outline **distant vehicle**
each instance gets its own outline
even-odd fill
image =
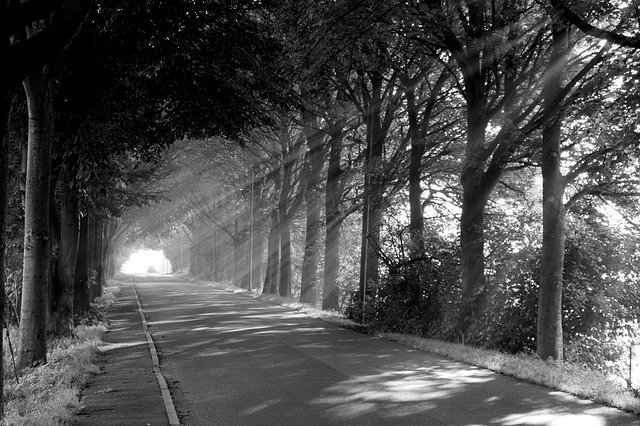
[[[149,266],[147,270],[147,273],[152,274],[156,274],[158,273],[154,266]]]

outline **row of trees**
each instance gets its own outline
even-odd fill
[[[265,120],[259,104],[271,102],[279,79],[271,78],[264,84],[270,61],[277,49],[252,2],[193,4],[189,2],[129,2],[69,0],[51,2],[32,0],[24,2],[2,2],[0,13],[3,36],[2,59],[2,125],[0,129],[0,200],[3,233],[0,239],[0,274],[8,299],[0,305],[9,308],[1,317],[19,325],[18,370],[46,362],[48,338],[72,334],[78,318],[89,310],[90,302],[100,294],[106,276],[115,273],[114,245],[119,225],[118,217],[128,209],[148,203],[161,196],[149,188],[150,176],[156,176],[154,161],[168,144],[186,135],[238,134],[242,129]]]
[[[280,72],[293,82],[294,107],[272,109],[270,125],[243,135],[244,150],[228,139],[192,141],[176,146],[166,160],[174,172],[156,188],[167,191],[171,203],[157,206],[151,222],[139,211],[123,218],[128,230],[120,241],[159,237],[173,264],[183,265],[187,237],[191,273],[233,280],[236,284],[288,296],[294,292],[303,302],[314,303],[321,296],[323,308],[338,308],[354,277],[352,252],[359,252],[358,290],[349,311],[393,328],[404,322],[425,333],[508,347],[514,350],[535,349],[542,358],[562,358],[564,344],[589,336],[616,333],[635,318],[637,279],[633,265],[638,247],[630,241],[638,191],[637,73],[623,64],[636,62],[636,53],[571,30],[565,5],[556,2],[555,9],[533,1],[465,2],[454,6],[444,2],[308,2],[283,3],[271,12],[284,48]],[[627,29],[634,11],[614,2],[603,9],[582,12],[605,24]],[[487,319],[509,326],[487,337]],[[617,261],[598,250],[612,251],[617,243],[622,247]],[[527,330],[508,337],[519,320]],[[358,248],[353,245],[354,226],[360,227]],[[578,235],[594,244],[573,246]],[[614,298],[612,288],[624,288],[624,297]],[[595,242],[592,235],[615,235]],[[361,213],[356,226],[351,214]],[[395,308],[399,318],[388,315]]]
[[[342,1],[127,2],[66,0],[59,2],[3,2],[2,102],[0,202],[6,235],[0,241],[5,286],[20,311],[20,368],[46,361],[47,333],[71,333],[74,311],[83,311],[98,293],[105,274],[115,271],[123,255],[141,239],[158,240],[174,265],[189,263],[190,272],[285,296],[297,295],[301,301],[335,309],[348,305],[351,315],[387,327],[521,350],[536,348],[541,357],[562,358],[564,342],[616,332],[637,319],[636,243],[630,238],[637,198],[637,78],[635,53],[573,31],[567,20],[617,41],[634,41],[585,23],[582,15],[627,32],[635,11],[615,4],[574,13],[559,0],[553,6],[527,1],[412,2]],[[485,324],[494,320],[499,326],[489,333]],[[160,158],[159,154],[175,140],[181,140]],[[615,214],[627,225],[605,220]]]

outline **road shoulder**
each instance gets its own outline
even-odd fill
[[[137,309],[135,295],[131,286],[125,283],[122,287],[117,301],[113,304],[109,314],[110,330],[104,336],[105,345],[101,348],[100,358],[101,373],[94,377],[90,385],[83,392],[82,401],[84,408],[78,415],[79,425],[168,425],[168,420],[161,394],[154,372],[148,346]]]

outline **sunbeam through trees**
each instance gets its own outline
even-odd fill
[[[271,295],[341,313],[373,330],[413,335],[585,366],[620,380],[637,397],[640,385],[628,374],[640,328],[640,144],[639,3],[635,1],[496,0],[430,1],[265,0],[59,1],[4,1],[0,7],[0,27],[4,29],[0,79],[2,83],[0,276],[4,286],[0,307],[4,327],[18,327],[17,371],[47,363],[47,343],[54,338],[72,336],[109,279],[118,274],[178,274]]]

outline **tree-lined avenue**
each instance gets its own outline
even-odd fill
[[[182,421],[190,425],[225,424],[497,424],[627,425],[640,422],[634,416],[540,386],[530,384],[486,370],[438,357],[394,342],[344,329],[271,304],[197,283],[168,280],[136,284],[153,337],[160,351],[163,372],[174,385],[172,393]]]

